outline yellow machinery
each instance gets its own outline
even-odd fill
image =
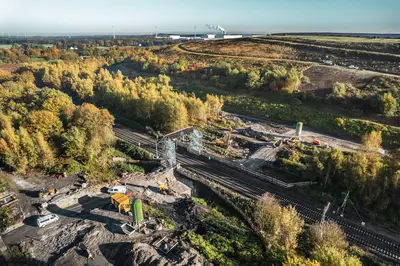
[[[231,135],[230,133],[226,133],[225,135],[224,133],[224,136],[222,140],[220,139],[216,139],[215,143],[218,147],[219,146],[223,147],[228,148],[232,141],[231,139]]]
[[[122,212],[128,213],[131,209],[130,205],[130,201],[129,197],[121,193],[117,193],[111,196],[111,202],[117,209],[118,207],[119,212],[124,211]]]
[[[162,184],[163,183],[159,183],[159,185],[158,190],[163,193],[166,194],[170,195],[174,195],[175,193],[175,192],[172,188],[170,184],[170,181],[168,177],[166,177],[166,183]]]
[[[225,146],[225,142],[219,139],[216,139],[215,144],[218,146]]]
[[[162,192],[169,190],[168,189],[167,185],[165,184],[160,184],[158,188],[159,191]]]
[[[46,196],[51,196],[57,193],[57,189],[53,188],[51,188],[47,190],[46,189],[42,189],[39,193],[39,197],[42,198]]]

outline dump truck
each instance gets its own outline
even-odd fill
[[[130,201],[129,197],[121,193],[117,193],[111,196],[111,202],[117,209],[118,207],[119,212],[124,211],[122,212],[128,213],[131,209],[130,205]]]

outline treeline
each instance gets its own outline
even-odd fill
[[[373,114],[384,115],[386,122],[393,124],[399,124],[398,118],[399,116],[400,79],[393,77],[378,77],[370,80],[367,85],[358,88],[350,83],[346,83],[336,82],[332,87],[330,92],[324,96],[317,96],[312,92],[309,91],[303,92],[296,96],[300,101],[300,103],[316,103],[316,102],[338,106],[349,109],[360,116],[364,114]]]
[[[77,172],[85,170],[100,173],[108,167],[110,153],[114,140],[112,126],[114,119],[107,110],[99,109],[93,105],[86,103],[80,106],[74,105],[71,98],[66,94],[58,90],[46,87],[38,88],[35,84],[35,78],[32,72],[24,71],[18,74],[0,78],[0,101],[1,105],[0,116],[0,162],[11,170],[24,174],[29,169],[40,169],[52,172],[61,172],[66,169],[71,172]]]
[[[256,202],[249,214],[256,227],[256,228],[264,243],[266,252],[266,265],[303,266],[330,266],[334,265],[349,266],[362,266],[361,259],[367,262],[367,265],[379,265],[365,255],[363,251],[357,248],[349,247],[345,234],[337,224],[325,221],[310,225],[306,227],[304,221],[297,212],[294,207],[290,205],[285,207],[281,206],[278,200],[271,195],[267,193]]]
[[[359,211],[370,219],[397,226],[400,225],[398,218],[400,215],[400,166],[399,162],[400,156],[400,151],[396,150],[387,155],[383,156],[379,153],[382,141],[381,133],[375,131],[363,137],[364,151],[355,153],[349,153],[333,148],[318,149],[301,145],[289,150],[283,149],[278,155],[278,159],[275,163],[277,167],[296,177],[301,180],[309,180],[318,182],[323,189],[331,194],[338,205],[340,205],[343,198],[342,192],[350,191],[350,197]]]
[[[71,50],[62,50],[55,47],[56,46],[45,48],[44,46],[28,45],[18,46],[20,45],[13,45],[11,49],[6,49],[0,48],[0,62],[7,63],[24,63],[29,61],[52,60],[59,60],[57,59],[66,60],[75,60],[79,58],[78,54]]]
[[[303,73],[294,67],[286,67],[279,65],[273,65],[264,69],[247,69],[241,64],[237,62],[231,63],[222,61],[212,64],[208,64],[197,62],[190,62],[184,57],[173,58],[167,60],[158,56],[150,51],[144,50],[138,50],[137,54],[131,57],[131,63],[135,66],[143,71],[148,71],[166,74],[172,74],[195,78],[205,81],[209,81],[211,85],[220,88],[231,90],[246,89],[250,91],[260,90],[263,91],[283,91],[291,93],[298,89],[302,82],[308,82],[308,78],[303,75]]]
[[[101,67],[105,62],[101,60],[89,60],[84,62],[65,62],[59,61],[47,64],[35,64],[27,65],[20,69],[21,74],[34,75],[36,84],[40,87],[47,87],[57,89],[72,94],[78,99],[94,103],[98,106],[103,106],[128,118],[137,120],[158,130],[168,132],[184,127],[190,124],[200,124],[217,117],[222,109],[223,101],[219,96],[207,95],[205,103],[192,95],[175,92],[169,84],[170,78],[164,75],[148,79],[138,78],[131,80],[123,76],[120,71],[112,73]]]
[[[156,39],[150,36],[116,36],[116,39],[113,39],[111,35],[109,36],[92,36],[50,37],[0,37],[0,44],[18,44],[22,45],[34,43],[34,44],[43,45],[51,44],[55,46],[60,49],[67,49],[71,47],[77,47],[81,45],[86,45],[92,47],[100,46],[102,47],[125,46],[142,46],[142,47],[163,45],[172,44],[178,42],[175,40],[170,40],[166,38],[160,39]]]

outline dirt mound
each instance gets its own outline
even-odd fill
[[[151,245],[143,243],[135,243],[132,248],[132,260],[129,265],[143,265],[161,266],[170,265],[181,266],[190,265],[197,266],[204,265],[202,258],[197,251],[191,248],[185,249],[180,249],[176,251],[172,254],[167,256],[160,255],[160,253],[154,248]]]

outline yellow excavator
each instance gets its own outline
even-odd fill
[[[57,190],[58,189],[52,188],[51,188],[47,190],[43,188],[39,193],[39,197],[42,198],[46,196],[51,196],[55,194],[56,194]]]
[[[171,195],[175,195],[176,193],[172,188],[170,184],[170,181],[168,177],[166,177],[166,182],[164,183],[160,183],[159,181],[158,191],[164,194]]]
[[[224,136],[222,140],[220,139],[216,139],[215,144],[218,146],[228,148],[232,141],[231,139],[231,135],[230,133],[226,133],[225,135],[224,133]]]

